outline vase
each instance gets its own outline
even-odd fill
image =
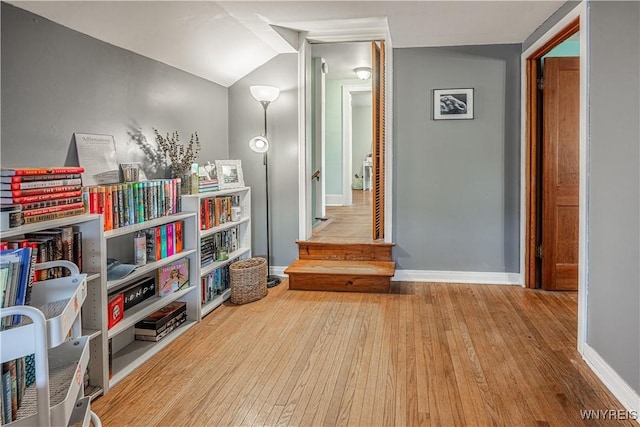
[[[171,169],[171,178],[181,178],[181,195],[187,195],[191,194],[191,176],[190,171],[182,171]]]

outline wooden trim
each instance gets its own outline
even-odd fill
[[[541,209],[536,198],[538,187],[538,177],[541,166],[538,161],[537,154],[539,138],[537,124],[540,119],[539,114],[539,104],[537,84],[538,72],[540,66],[539,59],[580,30],[580,18],[576,17],[543,45],[526,58],[526,73],[527,77],[526,88],[526,126],[525,175],[525,206],[527,210],[525,214],[525,256],[524,283],[526,288],[535,288],[538,280],[538,272],[536,268],[536,253],[538,222],[538,210]]]
[[[577,17],[554,36],[546,43],[537,50],[530,56],[526,59],[537,59],[541,58],[548,53],[554,48],[560,44],[579,31],[580,27],[579,17]]]
[[[525,277],[525,286],[528,288],[535,288],[537,282],[536,259],[536,252],[538,221],[537,193],[538,189],[537,181],[538,173],[537,155],[538,131],[536,124],[538,119],[538,92],[537,88],[538,60],[532,59],[528,59],[526,63],[527,69],[527,115],[526,130],[527,140],[526,161],[525,165],[526,169],[526,205],[527,209],[526,222],[526,241],[527,247]]]

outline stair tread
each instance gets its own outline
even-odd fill
[[[317,274],[350,275],[393,276],[395,273],[395,262],[389,261],[356,261],[334,260],[299,260],[293,262],[285,271],[286,274]]]

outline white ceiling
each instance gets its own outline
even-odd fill
[[[321,34],[326,29],[347,29],[369,23],[376,28],[387,23],[393,48],[487,44],[521,43],[565,1],[443,1],[245,1],[211,2],[207,1],[9,1],[9,3],[96,38],[170,65],[224,86],[229,86],[280,53],[295,52],[293,33],[273,27],[275,26]],[[364,59],[359,55],[339,54],[344,57],[346,69],[354,69]]]

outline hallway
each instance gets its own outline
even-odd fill
[[[311,241],[353,243],[363,243],[372,242],[371,236],[372,232],[371,228],[372,208],[372,191],[352,190],[352,201],[354,203],[350,206],[327,206],[326,211],[326,215],[329,219],[316,226],[313,230]]]

